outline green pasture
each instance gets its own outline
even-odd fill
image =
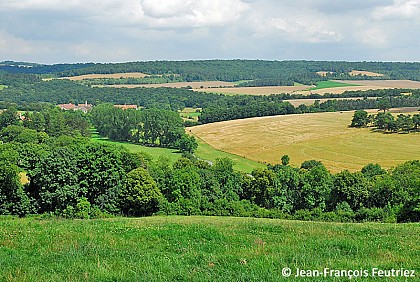
[[[311,88],[308,90],[315,90],[329,88],[342,87],[357,86],[359,85],[353,84],[344,83],[333,81],[320,81],[319,83],[318,81],[316,87]]]
[[[244,172],[249,173],[254,169],[260,167],[265,167],[265,165],[239,156],[218,150],[214,148],[202,141],[197,138],[196,139],[199,145],[195,155],[200,159],[209,161],[215,163],[217,158],[222,158],[226,157],[232,159],[234,163],[234,169],[240,171]],[[171,163],[179,159],[183,155],[178,150],[174,149],[156,147],[142,146],[142,145],[125,142],[120,142],[112,141],[106,138],[102,138],[94,133],[92,139],[97,141],[106,143],[111,144],[116,144],[121,145],[125,147],[131,152],[135,153],[139,152],[143,152],[150,156],[155,160],[162,156],[169,159]]]
[[[379,224],[373,223],[351,224],[289,221],[272,219],[190,216],[155,216],[143,218],[120,218],[81,220],[0,217],[0,281],[180,281],[358,281],[417,281],[415,277],[399,277],[391,279],[372,277],[372,268],[413,270],[418,277],[420,269],[420,224]],[[297,268],[305,270],[341,269],[346,270],[368,270],[369,277],[360,278],[336,277],[305,278],[295,277]],[[284,278],[282,270],[290,267],[292,277]]]

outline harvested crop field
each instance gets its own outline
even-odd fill
[[[385,75],[382,74],[368,71],[352,70],[349,74],[352,76],[363,75],[373,77],[381,77]]]
[[[338,82],[344,83],[355,84],[363,86],[377,87],[398,88],[420,89],[420,82],[418,81],[406,80],[335,80]]]
[[[150,88],[161,87],[169,87],[178,88],[187,87],[191,87],[194,89],[210,89],[212,90],[207,92],[217,92],[222,91],[218,88],[223,87],[234,87],[235,84],[230,82],[218,81],[204,81],[202,82],[176,82],[172,83],[150,84],[131,84],[111,85],[107,85],[107,87],[122,88],[131,88],[146,87]]]
[[[274,94],[289,93],[293,93],[297,91],[302,91],[309,88],[311,86],[303,85],[298,86],[278,86],[256,87],[234,87],[230,88],[210,89],[197,89],[196,91],[227,94],[228,95],[242,94],[249,95],[267,95]]]
[[[313,99],[299,99],[285,100],[283,101],[291,103],[293,106],[297,107],[302,104],[309,106],[315,104],[313,103],[317,100],[321,103],[322,103],[329,100],[356,100],[360,99],[361,100],[365,98],[363,97],[354,97],[352,98],[331,98]],[[368,97],[368,99],[376,99],[376,97]]]
[[[337,172],[346,169],[353,171],[359,170],[368,163],[378,163],[382,166],[388,168],[404,161],[420,158],[420,133],[400,134],[384,134],[380,132],[374,132],[367,128],[348,128],[354,112],[321,113],[263,117],[229,121],[197,126],[191,128],[192,133],[217,149],[248,158],[257,161],[278,164],[282,155],[289,155],[291,164],[298,167],[303,161],[313,159],[320,160],[331,172]],[[395,112],[415,111],[418,109],[400,109]]]
[[[90,74],[77,76],[67,77],[63,77],[60,79],[67,79],[75,81],[86,79],[98,79],[105,78],[103,79],[109,78],[113,78],[117,79],[122,78],[143,78],[150,75],[143,73],[137,72],[134,72],[130,73],[124,73],[104,74]]]
[[[343,84],[354,84],[354,86],[349,86],[331,87],[319,89],[309,89],[312,87],[307,85],[293,86],[280,86],[258,87],[238,87],[214,89],[210,88],[204,89],[194,89],[198,91],[216,93],[220,93],[230,95],[244,94],[247,95],[265,95],[286,93],[307,95],[311,94],[324,94],[328,93],[333,94],[341,94],[347,91],[362,91],[380,89],[399,88],[420,89],[420,82],[407,80],[333,80],[331,81]]]

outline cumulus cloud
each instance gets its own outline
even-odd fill
[[[419,46],[420,12],[420,0],[359,0],[347,1],[325,0],[177,0],[157,1],[153,0],[0,0],[0,60],[14,59],[45,62],[76,61],[112,61],[174,59],[235,58],[345,60],[397,60],[420,61],[420,55],[416,49],[403,46]]]
[[[420,16],[420,0],[395,0],[393,4],[381,7],[376,8],[373,13],[375,19],[379,20],[386,19],[396,20],[407,19],[418,19]]]

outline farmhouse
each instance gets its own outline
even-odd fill
[[[92,105],[87,103],[87,101],[86,100],[85,104],[80,104],[76,105],[71,103],[66,104],[62,104],[56,105],[61,108],[59,109],[68,110],[80,110],[86,113],[92,109]]]

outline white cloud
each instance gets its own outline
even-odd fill
[[[214,58],[315,59],[344,59],[375,60],[379,59],[394,60],[420,60],[420,53],[411,48],[404,53],[404,46],[420,46],[418,31],[420,27],[420,0],[354,0],[350,1],[324,0],[186,0],[37,0],[0,0],[0,61],[15,58],[32,61],[37,60],[42,62],[77,61],[137,60]]]
[[[377,8],[373,11],[373,15],[376,20],[391,19],[391,20],[412,19],[418,19],[420,16],[420,0],[394,0],[393,5],[386,6]]]

